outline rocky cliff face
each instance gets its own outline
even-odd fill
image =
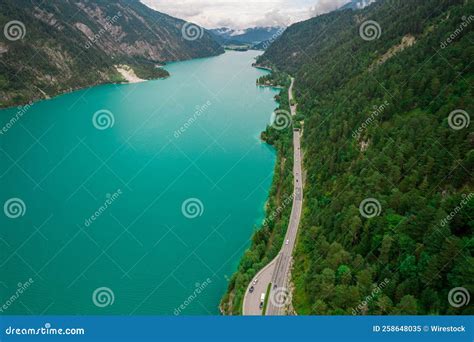
[[[64,0],[55,2],[34,0],[3,0],[0,16],[0,25],[3,29],[3,33],[0,37],[0,106],[13,105],[83,87],[103,83],[124,81],[114,66],[120,64],[128,65],[133,68],[138,77],[147,79],[167,76],[166,71],[157,67],[164,62],[204,57],[220,54],[224,51],[205,30],[195,25],[153,10],[136,0],[107,1],[103,0]]]

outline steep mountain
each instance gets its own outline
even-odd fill
[[[255,27],[242,30],[236,30],[228,28],[223,28],[213,29],[209,30],[216,38],[220,43],[224,45],[235,44],[257,44],[262,42],[267,41],[273,38],[275,40],[282,32],[284,28],[278,27]]]
[[[5,29],[0,41],[0,105],[5,106],[24,102],[96,84],[121,81],[123,77],[117,69],[120,65],[122,71],[131,69],[140,78],[153,78],[166,76],[167,72],[157,66],[166,62],[209,56],[220,54],[223,50],[206,30],[194,25],[153,10],[136,0],[120,0],[116,1],[94,0],[37,1],[32,0],[3,0],[1,6],[0,25]]]
[[[289,74],[295,77],[299,119],[303,121],[303,139],[305,178],[305,192],[303,215],[293,262],[292,279],[294,289],[292,304],[298,314],[338,315],[399,314],[474,314],[474,308],[466,298],[474,294],[474,188],[473,184],[474,154],[474,134],[470,120],[474,110],[472,57],[474,53],[474,2],[470,0],[381,0],[359,11],[337,11],[292,25],[267,50],[257,63],[273,68],[276,74]],[[256,234],[229,286],[221,307],[225,313],[239,313],[242,294],[250,280],[275,254],[275,239],[279,245],[282,240],[281,226],[264,225]],[[288,134],[269,128],[266,133],[281,149],[290,148]]]

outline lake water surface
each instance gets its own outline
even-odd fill
[[[259,140],[259,134],[265,128],[276,105],[273,98],[277,90],[256,87],[255,80],[266,72],[250,67],[258,52],[232,52],[216,57],[170,64],[166,68],[172,76],[167,79],[127,85],[108,85],[91,88],[36,103],[19,116],[17,108],[0,111],[0,127],[8,127],[0,136],[0,244],[0,305],[8,304],[1,314],[185,314],[218,314],[218,304],[241,257],[248,246],[255,227],[262,221],[275,161],[274,150]]]

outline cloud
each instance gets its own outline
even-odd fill
[[[316,16],[333,11],[333,10],[337,9],[350,2],[350,0],[319,0],[318,3],[311,7],[309,12],[309,16],[312,17]]]
[[[294,21],[290,15],[282,13],[280,9],[273,9],[270,11],[266,12],[262,18],[255,21],[255,25],[253,26],[288,26],[292,23],[294,22]]]
[[[348,0],[212,0],[140,0],[145,4],[161,12],[192,22],[194,22],[206,28],[229,27],[236,29],[242,29],[257,26],[287,26],[295,22],[308,19],[310,17],[330,11],[350,1]]]

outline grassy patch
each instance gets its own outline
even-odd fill
[[[269,297],[272,284],[270,282],[267,287],[266,293],[264,301],[264,305],[262,311],[262,316],[265,316]]]

